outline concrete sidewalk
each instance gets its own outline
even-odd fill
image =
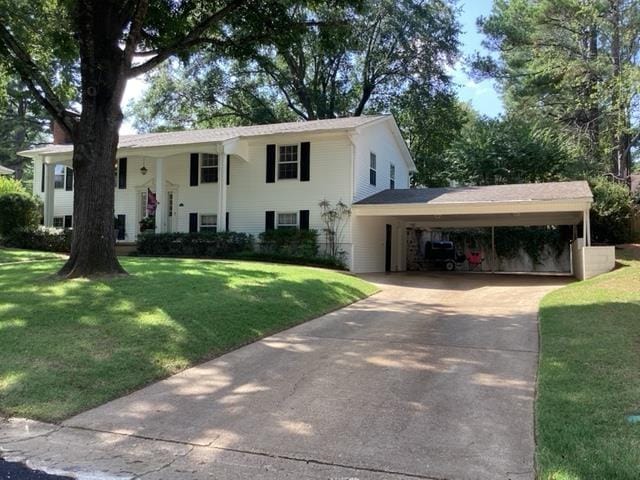
[[[444,274],[395,274],[367,276],[382,287],[381,293],[346,308],[242,348],[54,426],[16,420],[0,425],[0,444],[9,459],[28,459],[32,466],[59,473],[76,471],[98,476],[85,478],[218,479],[337,478],[384,479],[533,479],[533,404],[537,358],[537,305],[543,294],[568,282],[565,278]]]

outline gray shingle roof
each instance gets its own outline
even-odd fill
[[[386,190],[368,197],[355,203],[355,205],[376,205],[426,203],[434,204],[469,203],[502,202],[515,202],[575,199],[589,199],[593,197],[587,181],[573,181],[571,182],[560,182],[538,183],[505,185],[460,187],[454,188],[423,188]]]
[[[120,136],[118,148],[138,148],[195,144],[226,141],[234,138],[249,137],[289,133],[321,132],[337,130],[350,130],[386,117],[385,115],[372,116],[348,117],[343,118],[309,121],[290,122],[274,124],[181,131],[128,135]],[[73,152],[73,145],[51,145],[31,150],[20,154],[49,154]]]

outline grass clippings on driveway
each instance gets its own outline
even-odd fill
[[[640,247],[616,251],[621,267],[607,274],[554,291],[545,297],[541,305],[541,354],[537,406],[537,456],[539,479],[544,480],[619,480],[640,478],[640,424],[630,425],[625,418],[629,413],[640,412]]]
[[[56,280],[51,276],[61,265],[60,260],[0,265],[0,415],[25,417],[49,421],[56,421],[95,406],[197,363],[374,293],[374,286],[356,277],[326,270],[254,262],[124,258],[120,260],[132,276],[102,280]]]

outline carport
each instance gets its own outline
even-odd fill
[[[594,198],[586,181],[574,181],[473,187],[441,188],[391,189],[380,192],[355,203],[352,208],[354,245],[353,257],[353,270],[357,272],[396,271],[406,271],[406,230],[408,225],[418,224],[427,228],[456,228],[501,227],[563,225],[573,226],[573,238],[571,249],[571,271],[577,278],[584,279],[612,269],[615,261],[614,247],[591,247],[590,220],[589,212]]]

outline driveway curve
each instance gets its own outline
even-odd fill
[[[247,478],[530,479],[534,478],[533,408],[538,346],[537,319],[538,303],[546,293],[569,282],[567,278],[445,273],[368,275],[364,278],[381,286],[380,294],[237,350],[70,419],[51,435],[68,435],[60,444],[107,442],[119,459],[109,462],[107,450],[99,452],[97,470],[137,477],[135,458],[145,465],[144,478]],[[68,450],[66,460],[56,456],[58,471],[73,456]],[[149,466],[153,455],[160,457],[156,466]],[[91,455],[76,455],[90,463]]]

